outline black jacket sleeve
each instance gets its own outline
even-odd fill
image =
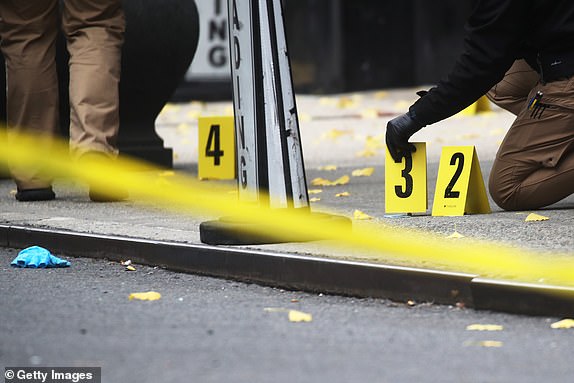
[[[521,46],[525,39],[528,32],[528,16],[529,0],[480,0],[476,6],[466,25],[466,33],[463,50],[450,74],[411,107],[409,111],[411,115],[415,120],[423,125],[428,125],[452,116],[467,107],[483,95],[493,86],[501,80],[519,54]]]

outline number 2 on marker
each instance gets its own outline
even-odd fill
[[[444,198],[459,198],[461,192],[457,191],[453,191],[454,186],[460,177],[464,168],[464,154],[460,152],[457,152],[452,155],[450,162],[450,165],[453,166],[457,163],[457,167],[453,176],[447,186],[445,190]]]

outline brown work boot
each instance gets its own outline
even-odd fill
[[[89,197],[92,202],[119,202],[127,200],[129,196],[127,189],[115,186],[113,187],[102,187],[101,184],[90,184]],[[82,155],[79,161],[80,164],[91,164],[89,163],[112,167],[115,165],[115,161],[113,157],[103,152],[92,151]]]

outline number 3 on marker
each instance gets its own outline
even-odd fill
[[[423,213],[427,211],[427,184],[426,161],[426,147],[425,143],[415,143],[416,151],[404,157],[400,163],[395,163],[387,149],[385,164],[385,211],[388,213]]]
[[[395,192],[397,197],[402,198],[408,198],[412,195],[413,187],[413,178],[410,172],[412,171],[413,165],[412,155],[410,154],[403,156],[404,162],[404,168],[401,173],[401,175],[404,179],[405,186],[399,185],[395,185]]]

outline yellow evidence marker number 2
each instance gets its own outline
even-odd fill
[[[443,147],[439,167],[432,213],[433,216],[461,216],[466,213],[471,214],[490,213],[490,207],[477,155],[474,146],[466,146],[458,147],[453,146],[449,147]]]
[[[395,163],[388,150],[386,151],[385,168],[385,209],[386,213],[423,213],[427,211],[428,203],[426,157],[426,143],[415,143],[416,151],[407,156],[403,156],[401,163]]]
[[[200,179],[234,179],[236,176],[236,163],[234,129],[234,118],[225,116],[227,117],[200,117],[198,124],[199,137],[198,142],[198,175]]]

